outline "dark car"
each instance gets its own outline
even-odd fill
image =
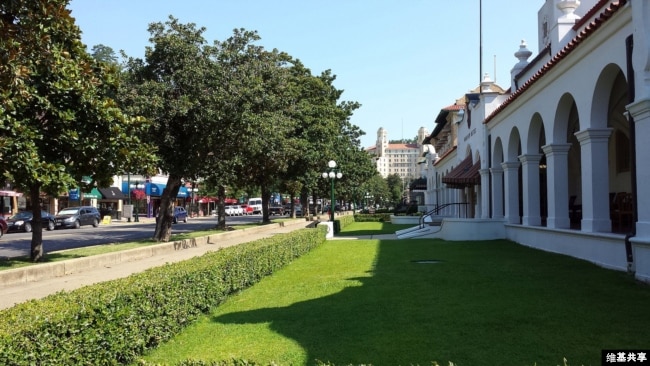
[[[302,205],[300,204],[294,204],[295,214],[296,212],[296,217],[302,216]],[[290,204],[285,204],[284,209],[285,214],[291,216],[292,213],[291,208],[291,204],[289,203]]]
[[[13,215],[6,220],[8,228],[7,231],[10,232],[16,232],[20,231],[27,232],[31,232],[33,225],[32,226],[33,213],[30,211],[22,211],[14,215]],[[56,221],[54,216],[44,211],[41,211],[41,215],[42,227],[48,230],[54,230],[56,225]]]
[[[188,214],[184,207],[175,207],[174,210],[173,219],[172,223],[177,223],[180,221],[187,222]]]
[[[8,227],[7,223],[4,218],[0,217],[0,239],[6,232],[7,234]]]
[[[56,224],[56,228],[79,228],[84,225],[91,225],[96,228],[99,225],[101,217],[99,212],[94,206],[79,206],[75,207],[69,207],[62,210],[55,216]]]
[[[270,206],[269,207],[269,214],[272,215],[283,215],[285,214],[285,210],[283,206],[279,205],[272,205]]]

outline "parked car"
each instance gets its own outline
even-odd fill
[[[225,211],[226,215],[231,216],[239,216],[243,215],[243,209],[238,205],[228,205],[226,206],[225,207]]]
[[[79,228],[84,225],[91,225],[96,228],[99,225],[101,217],[99,211],[94,206],[79,206],[75,207],[69,207],[62,210],[55,216],[55,224],[56,228]]]
[[[30,211],[21,211],[16,214],[9,217],[6,221],[8,227],[6,232],[16,232],[20,231],[27,232],[31,232],[33,225],[32,226],[33,213]],[[55,216],[48,213],[49,212],[41,211],[42,228],[49,230],[54,230],[56,225],[56,221]]]
[[[4,218],[0,217],[0,239],[6,232],[7,234],[8,227],[7,223]]]
[[[269,206],[269,214],[272,215],[283,215],[285,214],[284,207],[280,205],[273,205]]]
[[[294,208],[296,213],[296,217],[302,216],[302,205],[300,204],[294,204]],[[290,203],[284,205],[284,211],[286,215],[291,216],[292,211],[291,210],[291,205]]]
[[[175,207],[174,210],[173,216],[172,223],[177,223],[180,221],[184,221],[182,222],[187,223],[188,213],[185,209],[184,207]]]
[[[261,214],[262,212],[262,199],[260,198],[250,198],[247,204],[253,208],[253,213],[256,214]]]
[[[235,214],[234,209],[232,205],[225,205],[224,207],[224,211],[226,216],[233,216]]]
[[[244,215],[249,215],[253,214],[254,210],[253,207],[252,207],[247,204],[241,204],[240,206],[242,209]]]

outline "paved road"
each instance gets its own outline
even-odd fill
[[[155,230],[155,220],[151,218],[140,218],[140,222],[114,221],[108,225],[103,224],[96,228],[91,226],[83,226],[79,229],[63,229],[51,231],[43,230],[44,249],[46,253],[55,251],[102,244],[133,241],[151,238]],[[0,240],[0,259],[29,256],[30,252],[32,233],[7,233]],[[214,227],[217,223],[217,217],[205,217],[188,219],[188,223],[180,223],[172,225],[172,233],[180,233],[208,229]],[[250,216],[228,217],[226,221],[228,225],[236,225],[261,221],[261,215]]]

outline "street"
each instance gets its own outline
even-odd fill
[[[97,227],[83,226],[79,229],[60,229],[52,231],[43,230],[43,244],[45,253],[62,250],[111,243],[116,243],[133,241],[151,238],[155,229],[155,223],[150,219],[143,219],[142,222],[135,223],[117,222],[109,225],[101,224]],[[31,243],[32,233],[24,233],[7,233],[0,238],[0,258],[9,258],[29,256]],[[211,229],[217,224],[217,217],[210,217],[190,218],[187,223],[172,224],[172,234]],[[237,225],[261,221],[261,215],[251,215],[249,216],[234,216],[225,218],[227,225]]]

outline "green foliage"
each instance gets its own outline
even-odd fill
[[[342,229],[351,224],[355,222],[355,216],[353,215],[343,215],[345,216],[340,216],[336,219],[334,221],[334,233],[339,233]]]
[[[190,260],[159,267],[125,278],[85,287],[75,291],[58,293],[39,300],[30,301],[0,312],[0,364],[7,365],[37,364],[42,365],[70,365],[74,364],[101,365],[129,364],[145,351],[171,338],[198,317],[223,301],[226,297],[255,283],[322,243],[325,236],[325,228],[300,230],[212,252]]]
[[[388,194],[387,199],[392,205],[396,205],[402,202],[402,199],[404,191],[405,185],[401,177],[397,174],[391,174],[386,178],[386,182],[388,187]]]
[[[68,0],[35,0],[31,1],[0,1],[0,108],[0,171],[22,191],[29,193],[33,202],[37,202],[41,191],[56,197],[63,190],[85,184],[81,182],[83,176],[92,176],[90,185],[109,186],[115,173],[130,165],[136,165],[143,171],[151,171],[155,149],[139,139],[140,133],[148,128],[146,119],[125,115],[111,96],[116,94],[119,79],[116,68],[94,59],[88,54],[80,40],[80,32],[67,8]],[[40,209],[34,209],[35,221],[32,242],[32,260],[39,260],[43,252],[40,225]]]
[[[117,66],[118,62],[117,56],[112,48],[103,44],[99,44],[92,47],[91,54],[96,60],[109,64]]]
[[[377,213],[375,214],[355,214],[354,216],[355,218],[355,222],[390,222],[390,213]]]

